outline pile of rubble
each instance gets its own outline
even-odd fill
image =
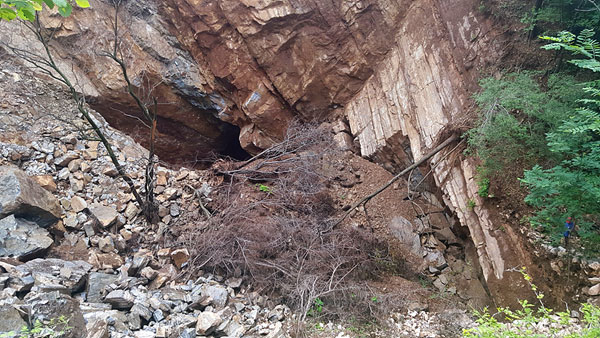
[[[106,206],[73,194],[70,200],[59,200],[24,172],[13,166],[2,166],[0,172],[0,255],[0,287],[0,312],[5,320],[0,323],[0,332],[19,332],[23,326],[38,320],[68,337],[140,337],[255,336],[278,337],[287,335],[282,322],[289,314],[289,309],[280,305],[268,310],[265,298],[243,288],[241,278],[226,280],[210,275],[178,285],[173,280],[190,257],[186,249],[160,249],[156,253],[141,249],[129,256],[124,256],[127,232],[142,231],[140,223],[132,222],[137,216],[137,208],[129,202],[125,208]],[[73,238],[89,252],[87,259],[70,261],[54,258],[32,258],[43,255],[61,236],[52,236],[58,232],[66,239],[57,248],[69,247]],[[109,229],[120,230],[117,234],[109,233]],[[55,324],[58,319],[65,321]],[[54,182],[49,178],[45,182]]]
[[[190,259],[187,248],[163,248],[158,244],[173,221],[185,214],[192,218],[198,212],[197,193],[208,195],[210,188],[195,171],[183,169],[176,171],[161,167],[157,169],[156,199],[159,203],[160,222],[152,228],[143,219],[128,186],[120,179],[102,144],[92,138],[64,91],[33,76],[23,77],[24,70],[3,61],[0,75],[0,259],[0,333],[14,332],[15,336],[25,326],[34,327],[39,320],[42,329],[68,337],[265,337],[287,337],[287,319],[291,318],[289,309],[247,289],[240,278],[225,279],[207,273],[198,279],[183,281],[180,275]],[[113,144],[115,153],[126,171],[142,192],[145,150],[130,138],[112,129],[99,115],[96,120]],[[136,248],[134,239],[141,239],[154,244],[148,249]],[[36,109],[29,109],[34,101]]]
[[[124,268],[119,275],[94,272],[91,264],[81,261],[67,261],[49,258],[45,259],[35,259],[17,266],[1,262],[0,287],[0,312],[4,320],[0,324],[0,332],[17,332],[29,322],[42,321],[46,325],[60,318],[65,318],[65,325],[54,328],[57,332],[64,331],[65,337],[189,337],[220,336],[237,337],[245,336],[268,337],[286,337],[283,321],[289,314],[289,309],[279,304],[271,309],[266,308],[266,299],[253,292],[247,293],[241,286],[241,279],[223,280],[217,276],[208,276],[182,284],[173,284],[154,290],[146,277],[130,277]],[[144,272],[144,264],[149,262],[148,255],[135,260],[142,265],[129,267]]]

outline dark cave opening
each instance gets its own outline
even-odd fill
[[[192,168],[204,169],[209,167],[214,161],[220,158],[229,158],[237,160],[247,160],[250,156],[241,146],[239,140],[240,128],[236,126],[218,119],[209,110],[198,111],[188,111],[189,118],[184,122],[179,119],[159,115],[157,119],[157,127],[158,135],[155,142],[155,152],[161,161],[171,166],[184,166]],[[149,143],[149,136],[148,127],[141,123],[141,116],[138,110],[126,105],[113,102],[101,102],[97,100],[89,103],[91,107],[103,116],[110,126],[123,132],[131,137],[138,143],[148,149]]]
[[[225,145],[225,148],[221,151],[219,155],[229,157],[241,161],[249,159],[251,155],[243,149],[239,141],[240,127],[224,122],[223,123],[223,137]]]

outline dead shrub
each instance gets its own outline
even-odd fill
[[[328,178],[320,174],[325,159],[335,156],[336,150],[328,132],[313,125],[295,125],[291,127],[286,138],[256,157],[244,162],[219,164],[216,175],[225,175],[225,181],[211,196],[212,201],[208,205],[214,215],[199,226],[181,232],[177,244],[187,246],[193,257],[187,273],[194,274],[201,270],[214,272],[227,276],[245,276],[255,289],[282,300],[300,313],[299,320],[303,321],[307,315],[319,316],[345,314],[351,309],[356,318],[373,315],[373,295],[366,286],[366,281],[378,278],[381,265],[377,261],[387,256],[386,245],[380,242],[367,230],[342,227],[332,229],[331,224],[336,212],[332,199],[327,192]],[[317,311],[315,300],[324,302],[326,311]]]

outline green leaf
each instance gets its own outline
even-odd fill
[[[76,0],[77,5],[81,8],[86,8],[90,7],[89,1],[87,0]]]
[[[36,11],[40,11],[42,10],[42,6],[43,2],[42,0],[31,0],[30,2],[30,6]]]
[[[14,10],[7,8],[0,8],[0,20],[3,20],[10,21],[16,18],[17,16],[17,15],[14,11]]]
[[[43,0],[46,5],[51,9],[53,9],[55,5],[54,4],[53,0]]]
[[[66,0],[52,0],[56,6],[58,6],[60,8],[65,8],[69,5],[70,5],[68,1]]]
[[[18,16],[24,20],[33,21],[35,20],[35,15],[33,9],[25,8],[21,8],[23,9],[18,10]]]
[[[72,5],[69,3],[67,3],[67,6],[63,7],[59,7],[58,10],[59,14],[64,17],[67,17],[71,15],[72,9]],[[55,0],[55,4],[56,2],[56,0]]]

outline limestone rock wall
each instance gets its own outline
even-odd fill
[[[389,157],[388,152],[395,153],[400,160],[400,168],[413,157],[416,161],[451,134],[464,128],[464,120],[474,117],[469,109],[469,98],[476,86],[477,69],[494,58],[498,59],[501,41],[494,38],[489,23],[479,16],[472,1],[431,1],[425,0],[416,2],[409,8],[393,41],[393,47],[363,88],[346,106],[345,112],[352,131],[359,143],[362,155],[378,160]],[[515,248],[520,247],[518,236],[512,236],[498,229],[503,225],[494,223],[489,210],[482,207],[483,202],[477,193],[478,187],[475,181],[475,167],[459,154],[450,154],[452,146],[434,156],[430,163],[436,184],[442,191],[445,204],[456,214],[462,225],[467,227],[476,249],[483,275],[493,293],[497,294],[502,285],[511,281],[506,279],[505,270],[529,262],[529,257]],[[407,140],[411,146],[408,150],[397,146]],[[510,298],[509,293],[504,290],[503,297]]]

